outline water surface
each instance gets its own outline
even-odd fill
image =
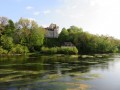
[[[0,90],[120,90],[120,55],[118,54],[114,54],[116,55],[110,55],[110,57],[102,58],[82,58],[70,56],[63,56],[65,55],[59,56],[52,55],[50,56],[31,55],[29,56],[1,56],[0,59]]]

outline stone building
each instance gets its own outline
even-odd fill
[[[50,24],[50,26],[44,29],[46,30],[45,34],[45,37],[50,38],[58,38],[58,34],[59,36],[58,32],[59,28],[56,24]]]

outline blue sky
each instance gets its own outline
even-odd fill
[[[52,10],[55,8],[59,7],[60,3],[56,0],[0,0],[0,10],[1,8],[0,12],[1,10],[0,16],[5,16],[14,20],[15,21],[17,21],[20,17],[27,18],[35,19],[39,22],[41,22],[43,19],[43,24],[47,19],[45,18],[49,18],[50,21],[51,17],[47,15],[44,14],[49,14],[51,11]]]
[[[0,16],[5,16],[15,21],[15,22],[19,20],[20,17],[31,19],[36,21],[40,24],[38,25],[47,26],[51,23],[54,23],[60,26],[60,30],[63,26],[64,27],[68,28],[69,26],[74,25],[80,27],[82,27],[84,30],[94,34],[99,34],[110,35],[115,37],[120,38],[120,0],[0,0]]]

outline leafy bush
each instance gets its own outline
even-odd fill
[[[62,48],[61,46],[58,50],[58,53],[67,54],[78,54],[78,51],[76,47],[72,47],[64,46]]]
[[[51,47],[53,48],[43,47],[41,48],[41,52],[45,54],[78,54],[78,51],[76,47],[71,47],[65,46],[63,47]]]
[[[10,50],[13,46],[14,45],[13,42],[13,38],[11,37],[9,37],[5,35],[1,36],[1,44],[4,49]]]
[[[24,54],[29,52],[28,47],[20,45],[21,44],[18,44],[14,47],[13,47],[9,53],[12,54]]]
[[[57,52],[57,47],[47,48],[49,47],[42,47],[41,50],[42,53],[49,54],[56,54]]]
[[[8,52],[9,51],[5,50],[1,47],[0,48],[0,54],[7,54]]]

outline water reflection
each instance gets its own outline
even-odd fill
[[[98,90],[98,86],[100,89],[100,85],[99,85],[96,87],[94,85],[97,80],[98,79],[99,79],[103,72],[108,74],[108,73],[110,69],[116,67],[114,66],[115,64],[117,69],[120,64],[120,63],[116,64],[118,61],[115,60],[120,58],[120,56],[118,55],[114,55],[110,57],[106,58],[86,58],[82,59],[78,57],[64,56],[43,56],[35,55],[31,55],[29,56],[6,56],[0,57],[0,89],[5,90],[84,90],[88,88],[92,90],[95,88],[97,88],[97,89],[94,90]],[[106,89],[102,89],[100,90],[104,90]],[[111,78],[110,76],[109,80]]]

